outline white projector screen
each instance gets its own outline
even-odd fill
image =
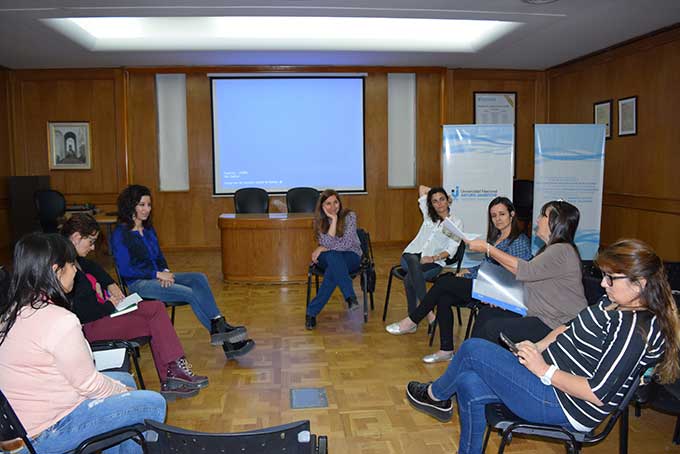
[[[306,186],[320,189],[331,188],[345,192],[365,192],[364,129],[364,78],[359,76],[345,77],[233,77],[216,77],[211,77],[212,104],[214,195],[229,195],[243,187],[260,187],[271,193],[283,193],[292,187]]]

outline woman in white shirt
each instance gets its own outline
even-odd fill
[[[418,303],[426,296],[426,280],[438,275],[446,263],[447,258],[454,255],[458,247],[459,240],[443,227],[443,222],[447,217],[458,227],[462,230],[463,226],[462,221],[450,212],[451,199],[442,187],[431,188],[421,185],[419,189],[419,196],[418,203],[423,216],[423,222],[417,235],[405,249],[401,258],[401,268],[407,273],[403,279],[407,300],[409,314],[416,309]],[[430,313],[427,318],[430,323],[434,320],[434,314]],[[407,332],[410,333],[415,332],[417,325]],[[386,329],[392,333],[390,330],[393,325],[389,325]],[[406,334],[406,331],[392,334]]]

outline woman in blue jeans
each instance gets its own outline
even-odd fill
[[[0,288],[0,387],[25,429],[36,451],[45,454],[58,454],[72,451],[86,439],[125,426],[143,423],[147,419],[164,422],[166,405],[164,398],[156,392],[134,390],[134,382],[129,374],[121,373],[102,374],[95,369],[93,358],[77,317],[69,310],[70,304],[66,294],[72,290],[76,273],[76,251],[69,241],[57,234],[32,233],[22,238],[15,247],[13,273],[9,285],[4,279]],[[106,454],[130,454],[143,452],[138,444],[130,440],[106,450]],[[20,439],[0,442],[0,450],[23,454],[29,452]]]
[[[624,392],[639,376],[639,372],[659,362],[656,369],[663,383],[674,382],[680,373],[678,354],[680,348],[677,334],[679,327],[677,310],[664,271],[662,261],[649,246],[638,240],[619,240],[600,253],[595,261],[604,275],[601,284],[606,292],[598,304],[586,308],[569,324],[558,327],[536,344],[529,341],[518,342],[514,353],[486,340],[473,338],[463,343],[444,375],[432,383],[410,382],[407,387],[407,399],[417,409],[443,421],[448,421],[452,415],[451,396],[457,397],[461,429],[458,454],[476,454],[482,452],[482,441],[486,427],[485,404],[502,402],[516,415],[531,422],[558,425],[584,432],[591,431],[620,405]]]
[[[318,264],[324,271],[323,281],[316,296],[309,304],[306,311],[306,329],[311,330],[316,327],[316,317],[327,303],[336,287],[339,287],[351,312],[359,307],[357,299],[354,291],[350,274],[358,269],[361,263],[362,251],[360,241],[356,232],[357,228],[356,215],[353,211],[343,209],[338,193],[330,188],[321,193],[315,213],[314,229],[319,245],[312,253],[312,261]]]
[[[212,345],[223,345],[227,358],[244,355],[254,348],[255,342],[247,338],[247,329],[243,326],[233,326],[228,323],[218,309],[206,276],[202,273],[186,272],[171,272],[159,246],[158,238],[151,222],[151,194],[149,188],[139,185],[131,185],[122,191],[118,198],[118,225],[112,235],[111,241],[112,251],[121,276],[127,284],[130,291],[138,293],[142,298],[160,300],[166,302],[188,302],[198,319],[209,332]]]

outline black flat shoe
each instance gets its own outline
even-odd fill
[[[224,343],[223,348],[225,355],[227,359],[231,359],[243,356],[245,355],[254,349],[256,344],[251,338],[247,340],[234,343]]]
[[[451,399],[441,401],[437,401],[430,398],[427,391],[430,383],[421,383],[416,381],[408,382],[406,392],[407,398],[410,404],[416,409],[433,417],[442,422],[447,422],[451,420],[453,412]]]
[[[316,326],[316,318],[317,317],[313,316],[306,315],[305,328],[308,330],[313,330]]]

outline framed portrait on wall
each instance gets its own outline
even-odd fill
[[[91,169],[91,161],[90,128],[89,122],[48,122],[48,134],[49,168],[53,170]]]
[[[618,100],[618,124],[619,128],[618,135],[621,136],[637,135],[637,96],[634,96]]]
[[[603,124],[607,127],[605,129],[606,133],[605,135],[606,139],[611,139],[611,120],[612,116],[611,113],[612,104],[612,100],[603,101],[594,103],[593,112],[594,124]]]

